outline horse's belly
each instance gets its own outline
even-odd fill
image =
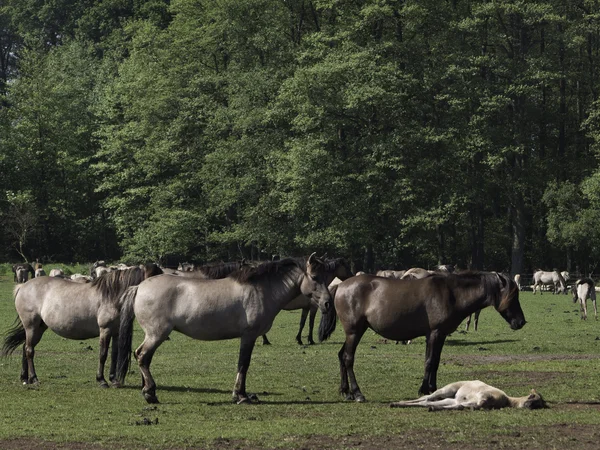
[[[388,316],[381,320],[370,320],[369,323],[371,328],[378,334],[387,339],[394,340],[408,340],[425,335],[431,331],[430,325],[428,321],[419,315],[409,315],[396,316]]]
[[[43,311],[42,319],[47,326],[54,332],[60,336],[69,339],[82,340],[97,337],[99,336],[99,329],[97,316],[86,311],[70,311],[60,308],[49,311]]]
[[[99,335],[99,328],[96,320],[89,320],[76,322],[76,326],[63,324],[56,324],[48,325],[50,329],[60,336],[64,338],[76,340],[83,340],[98,337]]]

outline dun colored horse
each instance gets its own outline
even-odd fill
[[[390,407],[428,407],[432,411],[448,409],[461,410],[466,408],[475,410],[482,409],[498,409],[508,407],[535,409],[547,407],[545,401],[535,390],[531,390],[529,395],[522,397],[510,397],[503,391],[478,380],[462,381],[449,384],[429,395],[413,400],[390,403]]]
[[[112,357],[109,378],[114,383],[115,377],[117,349],[116,339],[118,332],[120,310],[117,301],[121,293],[128,287],[138,284],[148,277],[160,273],[158,267],[153,265],[147,265],[144,269],[136,268],[108,273],[97,278],[92,283],[77,283],[60,277],[39,277],[15,288],[15,306],[18,314],[17,323],[6,335],[0,356],[6,356],[12,353],[23,343],[21,381],[25,384],[39,383],[34,366],[35,347],[48,327],[63,338],[79,340],[100,337],[100,345],[99,364],[96,379],[103,388],[108,386],[104,376],[104,368],[111,339],[113,339]]]
[[[270,262],[254,267],[245,267],[225,278],[213,280],[164,275],[149,279],[137,286],[128,289],[122,297],[122,310],[119,340],[119,360],[116,377],[122,382],[127,372],[135,316],[145,334],[144,340],[134,353],[142,374],[143,382],[142,392],[147,402],[157,404],[156,385],[150,371],[150,365],[155,351],[174,329],[197,340],[221,340],[241,337],[237,376],[233,391],[233,400],[239,403],[251,401],[246,392],[246,376],[256,339],[268,331],[280,310],[294,298],[302,293],[318,303],[324,312],[331,307],[331,297],[326,284],[326,273],[323,262],[312,254],[304,265],[293,259]]]
[[[554,287],[553,294],[562,293],[567,294],[567,290],[565,281],[563,277],[559,272],[555,270],[551,272],[547,271],[538,270],[534,273],[533,278],[534,283],[533,290],[534,296],[536,292],[536,288],[539,288],[540,295],[542,295],[542,285],[551,285]]]
[[[356,349],[365,331],[370,328],[385,338],[399,341],[412,339],[419,336],[426,336],[425,371],[419,393],[428,394],[437,389],[437,374],[442,348],[447,336],[454,331],[467,316],[484,307],[493,306],[515,331],[522,328],[526,322],[518,298],[519,292],[514,281],[505,275],[492,272],[435,275],[417,280],[397,280],[365,275],[351,278],[332,289],[335,307],[323,315],[319,330],[319,340],[326,340],[335,329],[337,312],[347,338],[338,354],[340,365],[341,382],[340,391],[348,400],[366,401],[357,383],[354,371],[354,357]]]

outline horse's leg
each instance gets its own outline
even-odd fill
[[[446,336],[437,330],[433,330],[427,337],[426,350],[425,371],[422,384],[419,390],[419,394],[428,394],[437,390],[437,372],[440,360],[441,352]]]
[[[142,389],[142,393],[145,399],[149,403],[159,403],[158,399],[156,396],[156,385],[150,371],[150,366],[154,353],[161,343],[168,337],[168,333],[165,335],[153,336],[147,335],[142,343],[135,352],[136,358],[141,371],[143,384]]]
[[[263,336],[262,334],[263,344],[264,345],[271,345],[270,341],[268,339],[266,334],[264,334]]]
[[[108,384],[105,379],[104,375],[104,371],[105,365],[108,355],[109,348],[111,336],[110,329],[102,327],[104,328],[100,328],[99,345],[99,363],[97,372],[96,379],[100,387],[107,388]]]
[[[582,319],[585,320],[587,319],[587,298],[581,300],[581,304],[583,312],[583,316]]]
[[[353,399],[358,402],[362,402],[366,401],[357,383],[354,371],[354,361],[356,349],[363,335],[367,328],[366,324],[362,325],[358,323],[354,333],[347,335],[343,355],[342,354],[344,364],[348,375],[350,386],[350,391],[348,395],[346,395],[346,399],[351,400]]]
[[[116,373],[118,354],[118,342],[119,334],[112,334],[111,362],[109,372],[109,380],[113,387],[118,387],[122,386],[116,377]]]
[[[341,395],[346,397],[347,399],[351,399],[349,396],[349,390],[348,375],[344,361],[344,357],[346,344],[345,342],[338,353],[338,356],[340,368],[340,375],[341,379],[339,391]]]
[[[481,309],[475,312],[474,325],[474,330],[477,331],[478,329],[478,324],[479,316],[481,312]]]
[[[471,321],[472,315],[469,315],[467,319],[465,330],[466,331],[468,331]]]
[[[238,361],[238,370],[233,392],[233,401],[238,404],[245,403],[251,403],[246,392],[246,377],[256,339],[256,336],[245,336],[247,335],[241,337],[239,358]]]
[[[594,296],[592,297],[591,298],[593,303],[595,316],[595,320],[598,320],[597,314],[596,297]]]
[[[34,363],[35,347],[41,339],[47,327],[40,318],[38,323],[34,323],[25,328],[26,332],[26,338],[23,349],[23,355],[24,359],[21,377],[24,384],[35,384],[39,383],[35,370]],[[27,366],[26,379],[22,379],[25,371],[25,365]]]
[[[302,310],[298,333],[296,337],[296,340],[299,345],[303,345],[302,339],[301,337],[303,329],[305,325],[306,321],[309,311],[310,308],[302,308]]]
[[[310,310],[309,319],[309,345],[314,345],[315,343],[313,337],[314,328],[315,320],[318,309],[319,308],[315,306],[311,306]]]

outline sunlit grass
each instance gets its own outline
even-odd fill
[[[240,440],[251,446],[280,446],[301,445],[303,436],[320,435],[336,437],[352,435],[379,436],[399,435],[434,428],[459,441],[478,433],[502,433],[521,427],[549,426],[562,423],[577,424],[597,424],[597,410],[590,407],[570,408],[566,402],[600,401],[600,378],[597,355],[600,349],[600,323],[593,320],[580,321],[577,307],[567,296],[521,294],[521,301],[528,323],[522,330],[514,332],[492,308],[482,312],[478,332],[461,333],[462,327],[447,339],[438,376],[439,386],[453,381],[477,378],[515,395],[523,395],[534,387],[550,402],[551,409],[539,411],[502,410],[485,413],[454,413],[432,414],[422,410],[388,409],[388,402],[416,396],[423,370],[425,344],[422,336],[406,346],[385,341],[369,330],[358,348],[355,368],[361,389],[369,401],[364,404],[346,403],[338,396],[339,374],[337,354],[344,336],[339,326],[329,342],[303,348],[294,342],[300,311],[280,313],[269,333],[272,346],[256,345],[248,375],[248,391],[258,394],[260,405],[239,405],[230,403],[237,362],[239,341],[198,342],[176,333],[157,350],[152,364],[160,405],[147,406],[140,393],[140,377],[136,366],[123,389],[99,389],[95,381],[98,344],[96,340],[80,342],[63,339],[48,331],[36,350],[36,368],[41,384],[36,388],[24,387],[19,381],[20,359],[17,355],[0,361],[0,439],[23,437],[64,442],[102,442],[112,447],[138,445],[154,447],[207,445],[220,438]],[[15,318],[11,276],[0,280],[0,330],[5,331]],[[141,343],[141,332],[136,330],[133,345]],[[145,419],[153,423],[158,418],[158,425],[142,425]]]

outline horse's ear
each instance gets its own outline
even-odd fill
[[[502,287],[502,289],[506,288],[507,284],[507,282],[506,277],[501,274],[494,272],[498,278]]]

